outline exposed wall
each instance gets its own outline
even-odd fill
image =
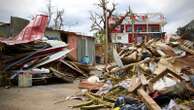
[[[78,60],[77,55],[77,48],[78,40],[76,35],[70,34],[68,37],[68,43],[69,47],[68,45],[69,49],[73,49],[70,54],[77,60]]]

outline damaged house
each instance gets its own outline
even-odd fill
[[[88,57],[89,58],[89,62],[90,64],[94,64],[95,60],[95,38],[92,36],[88,36],[73,32],[70,32],[61,30],[57,30],[50,28],[46,28],[45,33],[45,37],[46,37],[50,40],[61,40],[69,45],[69,49],[73,49],[70,54],[71,54],[73,58],[77,61],[81,62],[82,59],[84,59],[84,57]],[[21,30],[30,22],[27,20],[22,18],[16,17],[11,17],[10,23],[0,23],[0,36],[5,37],[10,36],[14,36],[18,35]]]
[[[92,36],[88,36],[82,35],[78,33],[65,31],[61,30],[56,30],[49,28],[47,28],[45,34],[46,37],[50,40],[52,39],[57,40],[61,40],[66,43],[68,44],[70,49],[73,49],[71,53],[70,53],[73,58],[79,62],[81,62],[84,57],[88,57],[90,59],[89,63],[92,64],[96,63],[95,62],[95,38]]]
[[[12,21],[10,24],[2,25],[1,32],[3,33],[0,38],[0,60],[3,60],[0,63],[0,85],[10,85],[10,81],[17,80],[20,87],[32,86],[32,82],[37,82],[41,81],[46,83],[48,79],[57,77],[57,78],[61,79],[66,82],[74,82],[75,78],[83,76],[85,77],[89,75],[90,69],[88,69],[94,61],[94,48],[92,48],[95,39],[93,37],[80,35],[73,32],[67,32],[60,30],[54,30],[46,28],[47,24],[48,16],[44,15],[38,15],[31,21],[25,26],[25,20],[20,19],[19,21]],[[17,27],[20,22],[23,24],[21,27]],[[13,27],[12,23],[15,24]],[[17,30],[21,29],[21,31]],[[7,32],[4,31],[7,30]]]

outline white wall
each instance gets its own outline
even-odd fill
[[[124,33],[113,33],[111,34],[112,40],[112,42],[115,43],[124,43],[124,44],[128,43],[128,34]]]

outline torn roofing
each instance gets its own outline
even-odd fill
[[[93,36],[82,35],[79,33],[67,31],[63,30],[59,30],[48,27],[45,29],[49,31],[54,31],[65,34],[70,35],[74,35],[78,37],[85,37],[95,39],[95,37]]]
[[[8,45],[13,45],[17,44],[28,43],[33,41],[42,39],[42,38],[44,35],[45,29],[47,25],[48,17],[49,16],[43,15],[37,15],[39,16],[35,16],[37,17],[31,21],[19,34],[11,39],[0,38],[0,42]]]

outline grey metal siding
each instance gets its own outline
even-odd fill
[[[0,37],[7,37],[7,39],[10,35],[10,25],[1,25],[0,28]]]
[[[82,57],[86,56],[90,56],[89,57],[91,60],[92,65],[94,62],[95,64],[95,40],[94,39],[86,38],[79,38],[78,45],[77,44],[78,48],[77,46],[78,61],[80,62],[82,58]]]
[[[87,41],[89,42],[87,43],[88,45],[87,44],[88,48],[87,46],[88,55],[90,58],[93,64],[94,62],[95,64],[95,41],[93,39],[88,39]]]
[[[11,17],[10,31],[11,36],[15,36],[19,34],[29,23],[29,21],[25,19],[17,17]]]
[[[79,63],[84,55],[85,57],[85,47],[86,49],[85,43],[85,39],[81,38],[78,40],[77,51],[78,56],[77,54],[78,58]]]

